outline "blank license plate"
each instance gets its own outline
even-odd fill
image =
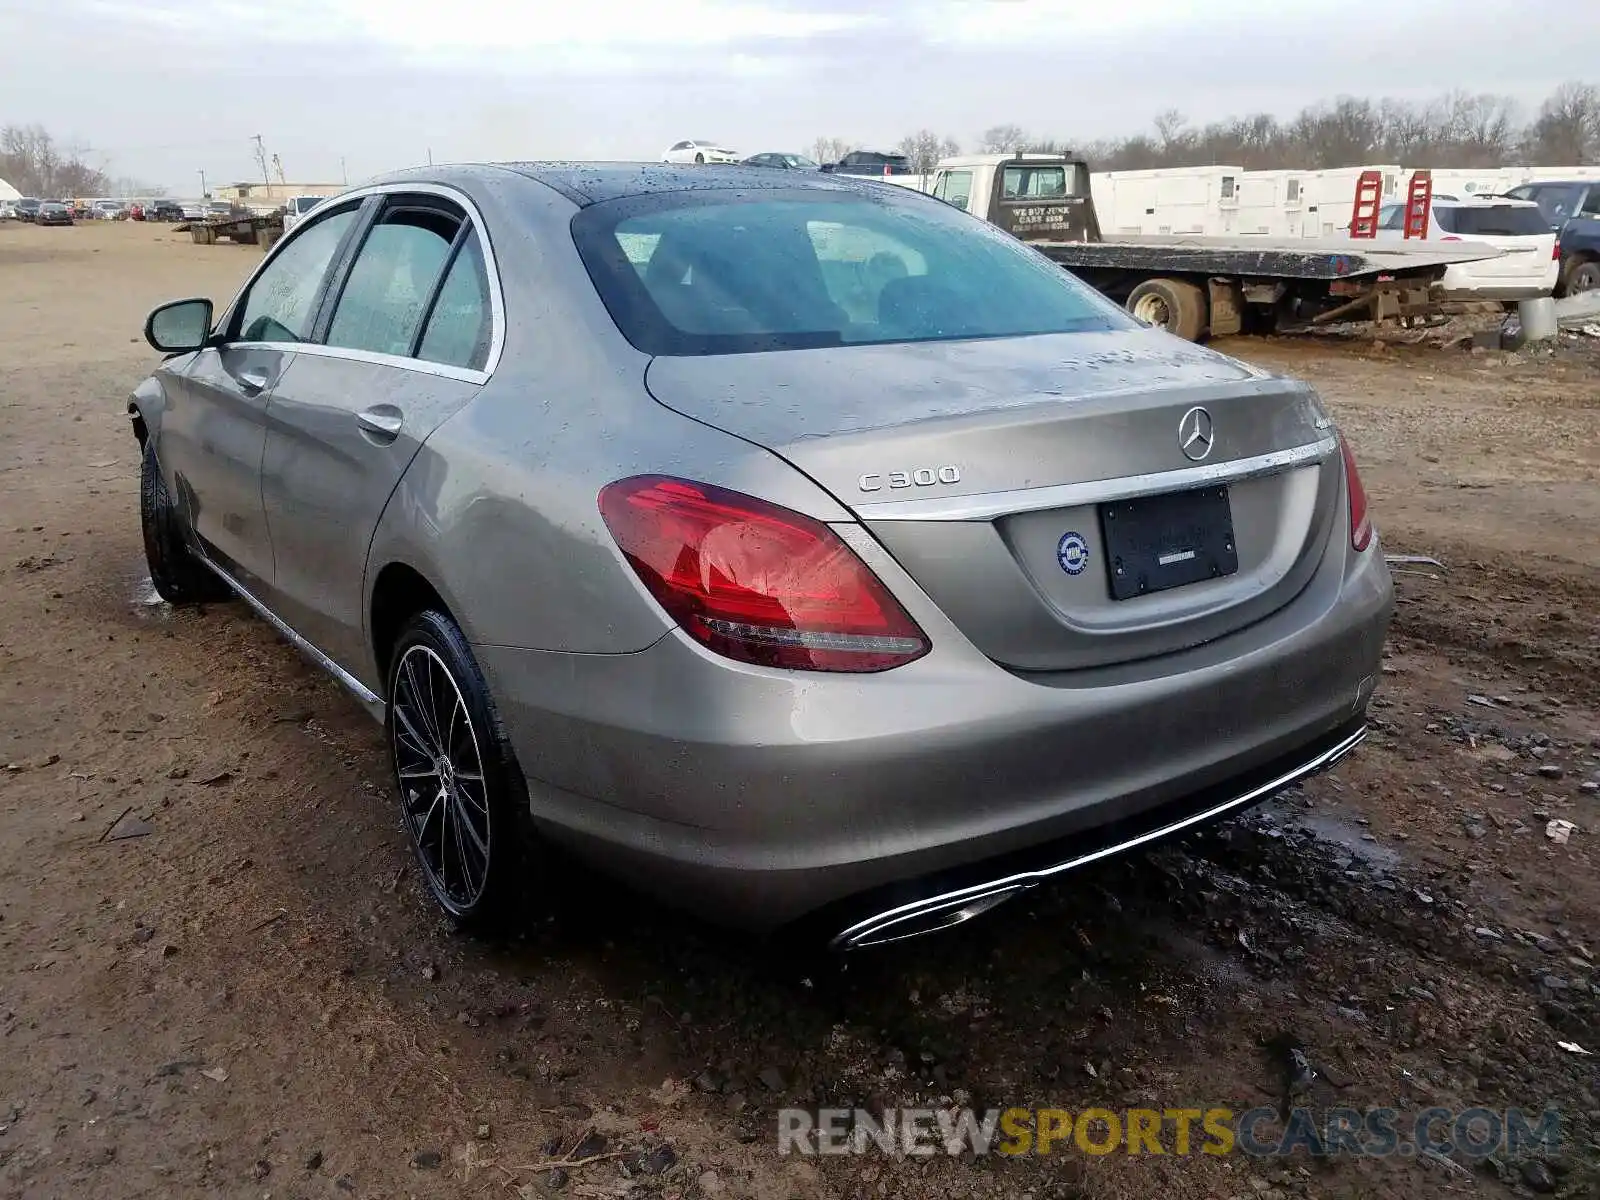
[[[1238,563],[1228,488],[1218,487],[1166,494],[1101,505],[1100,516],[1111,594],[1118,601],[1237,573]]]

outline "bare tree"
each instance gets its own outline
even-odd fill
[[[1535,162],[1544,165],[1563,165],[1583,163],[1600,153],[1600,86],[1570,82],[1560,86],[1544,103],[1529,133],[1528,151]]]
[[[813,141],[811,157],[820,164],[834,163],[856,148],[854,143],[846,139],[838,137],[818,137]]]
[[[50,198],[101,194],[110,188],[104,173],[82,161],[81,152],[61,150],[50,133],[38,124],[25,126],[9,125],[0,130],[0,176],[25,195]]]
[[[932,173],[940,159],[961,153],[959,143],[952,137],[939,135],[930,130],[923,129],[902,139],[897,147],[897,152],[906,156],[911,173],[920,174]]]
[[[1013,124],[1005,124],[992,127],[984,131],[979,140],[981,153],[1008,153],[1022,149],[1028,144],[1028,138],[1021,126]]]

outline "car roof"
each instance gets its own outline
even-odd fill
[[[864,184],[846,177],[808,174],[800,176],[741,165],[696,166],[645,162],[584,162],[550,161],[483,164],[458,164],[443,168],[419,168],[373,180],[373,184],[432,182],[463,187],[486,182],[490,177],[509,171],[551,187],[580,207],[633,196],[692,191],[745,191],[809,189],[862,192]]]
[[[1440,207],[1538,207],[1534,201],[1495,194],[1470,195],[1464,199],[1440,197],[1434,201],[1435,206]]]

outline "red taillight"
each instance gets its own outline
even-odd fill
[[[912,662],[931,649],[926,636],[879,580],[832,529],[810,517],[737,492],[663,476],[640,476],[611,483],[599,493],[599,506],[605,524],[634,571],[662,607],[691,636],[715,652],[743,662],[788,669],[843,672],[877,672]]]
[[[1559,261],[1561,254],[1561,248],[1559,242],[1552,245],[1552,254],[1551,256],[1553,261]]]
[[[1354,458],[1347,442],[1341,435],[1340,442],[1346,478],[1350,523],[1351,545],[1358,552],[1365,551],[1370,544],[1373,532],[1367,497]]]

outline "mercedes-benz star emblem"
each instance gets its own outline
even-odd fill
[[[1198,462],[1205,459],[1210,453],[1214,444],[1214,428],[1212,416],[1206,408],[1197,406],[1187,411],[1180,420],[1178,438],[1181,451],[1189,460]]]

